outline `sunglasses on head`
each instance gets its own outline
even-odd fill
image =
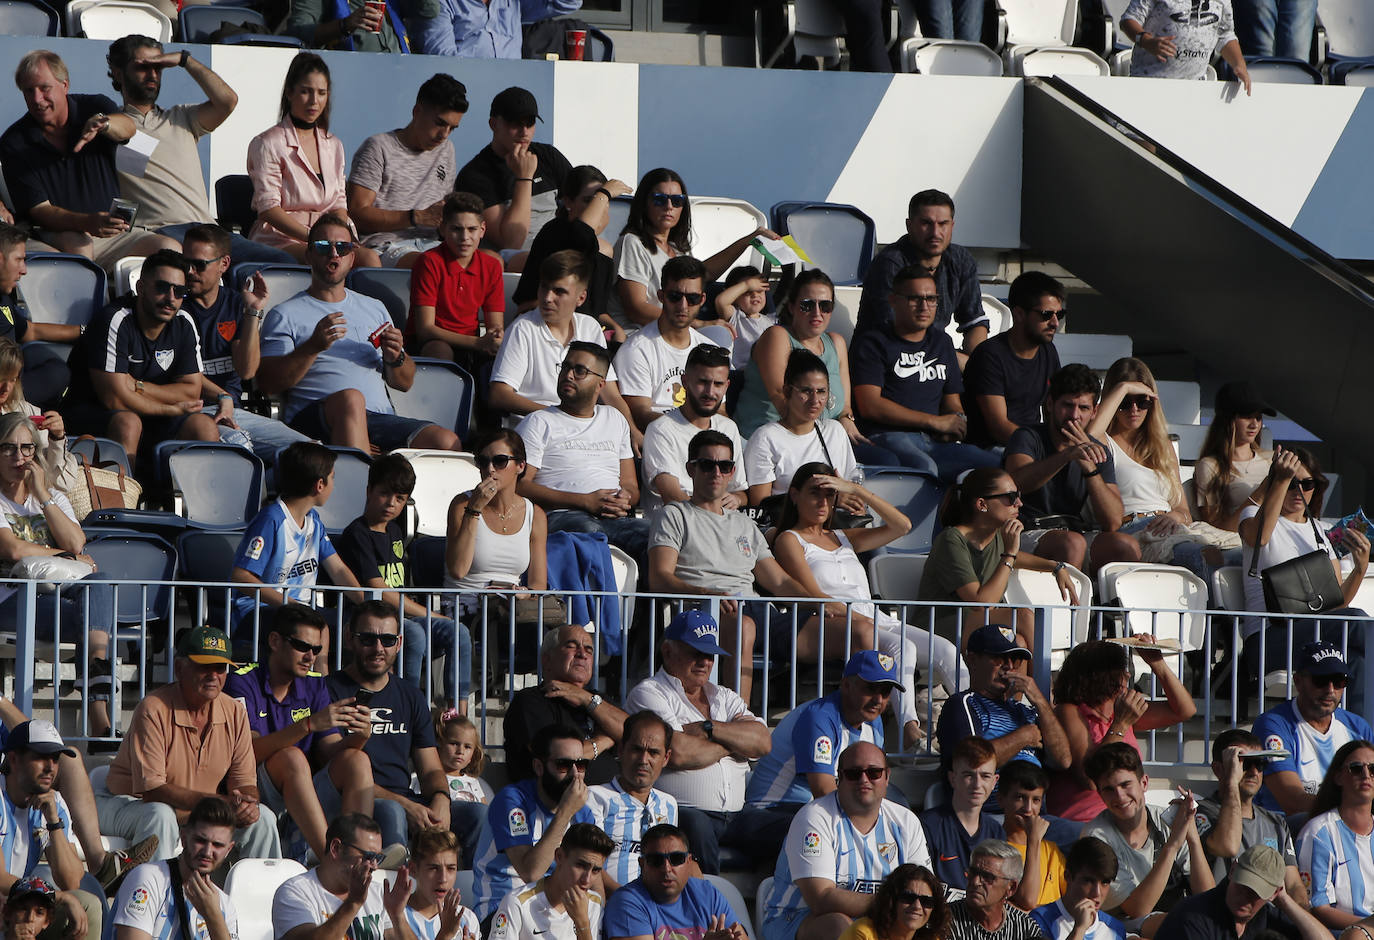
[[[798,306],[801,311],[807,313],[814,312],[819,306],[819,310],[824,313],[832,313],[834,306],[834,301],[821,299],[809,298],[798,300]]]
[[[474,458],[474,462],[479,470],[486,470],[492,468],[499,470],[505,469],[515,459],[512,455],[506,454],[498,454],[490,456],[479,455]]]
[[[933,907],[934,899],[933,895],[929,894],[924,894],[913,891],[902,891],[897,896],[898,901],[905,905],[911,905],[918,904],[923,907],[928,909]]]
[[[662,208],[670,205],[675,208],[681,208],[687,205],[688,196],[681,194],[674,194],[655,192],[650,195],[650,201],[655,207]]]
[[[1316,483],[1314,478],[1309,477],[1301,480],[1296,478],[1292,479],[1288,484],[1288,490],[1292,491],[1300,489],[1305,492],[1309,492],[1315,489]]]
[[[1059,322],[1065,322],[1067,315],[1067,311],[1063,309],[1057,310],[1035,309],[1027,312],[1038,317],[1041,322],[1047,322],[1053,318],[1058,318]]]
[[[703,303],[705,295],[699,292],[686,292],[674,290],[665,290],[664,295],[668,302],[675,304],[683,302],[685,300],[688,306],[697,306]]]
[[[223,255],[208,259],[203,259],[187,258],[186,260],[189,266],[197,272],[204,272],[209,265],[217,263],[227,257]]]
[[[311,644],[294,636],[286,638],[289,645],[298,652],[303,653],[309,652],[316,656],[320,655],[323,649],[322,645]]]
[[[370,632],[355,632],[354,636],[358,643],[365,646],[371,645],[375,643],[379,643],[386,648],[390,648],[396,645],[399,641],[399,634],[386,634]]]
[[[1125,396],[1117,409],[1123,412],[1135,409],[1143,411],[1148,411],[1152,405],[1152,399],[1148,396],[1140,394]]]
[[[706,473],[718,471],[722,474],[727,474],[732,473],[735,467],[735,461],[732,459],[724,459],[716,460],[705,458],[697,458],[690,462],[701,472]]]
[[[847,781],[855,782],[866,776],[871,781],[877,781],[887,772],[885,767],[878,766],[870,766],[866,767],[852,767],[840,769],[840,776]]]
[[[336,254],[341,257],[351,254],[355,248],[351,241],[333,241],[321,239],[310,241],[308,245],[309,250],[315,254],[326,257]]]
[[[553,758],[549,762],[552,766],[561,771],[567,772],[575,768],[581,770],[585,771],[590,764],[590,760],[586,758]]]
[[[188,287],[183,284],[177,284],[164,280],[159,279],[153,282],[153,292],[158,295],[169,295],[178,300],[184,299],[187,295],[188,291]]]
[[[640,857],[641,865],[658,868],[666,864],[676,868],[686,864],[690,856],[687,851],[674,851],[672,852],[642,853]]]

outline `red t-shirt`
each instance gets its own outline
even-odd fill
[[[490,255],[477,251],[466,269],[461,265],[447,245],[441,244],[423,253],[411,271],[411,306],[431,306],[435,308],[435,325],[452,332],[477,336],[479,308],[487,313],[504,313],[505,300],[502,264]],[[416,338],[414,318],[408,318],[404,333],[408,341]]]

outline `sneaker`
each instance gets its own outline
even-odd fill
[[[106,851],[104,862],[99,870],[93,873],[108,897],[114,897],[123,878],[133,868],[152,860],[158,849],[159,839],[155,834],[126,849]]]
[[[380,869],[388,871],[397,871],[408,860],[408,849],[403,843],[394,843],[384,849],[384,857],[379,866]]]

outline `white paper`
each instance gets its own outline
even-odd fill
[[[116,149],[115,159],[117,172],[142,177],[151,158],[159,142],[157,138],[140,130],[129,141]]]

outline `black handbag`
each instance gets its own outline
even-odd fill
[[[1267,610],[1272,613],[1296,615],[1320,613],[1344,606],[1343,593],[1329,554],[1320,548],[1292,559],[1268,567],[1259,573]],[[1317,544],[1322,545],[1323,539],[1315,520],[1308,516]],[[1258,546],[1254,547],[1249,572],[1250,578],[1256,575]]]

